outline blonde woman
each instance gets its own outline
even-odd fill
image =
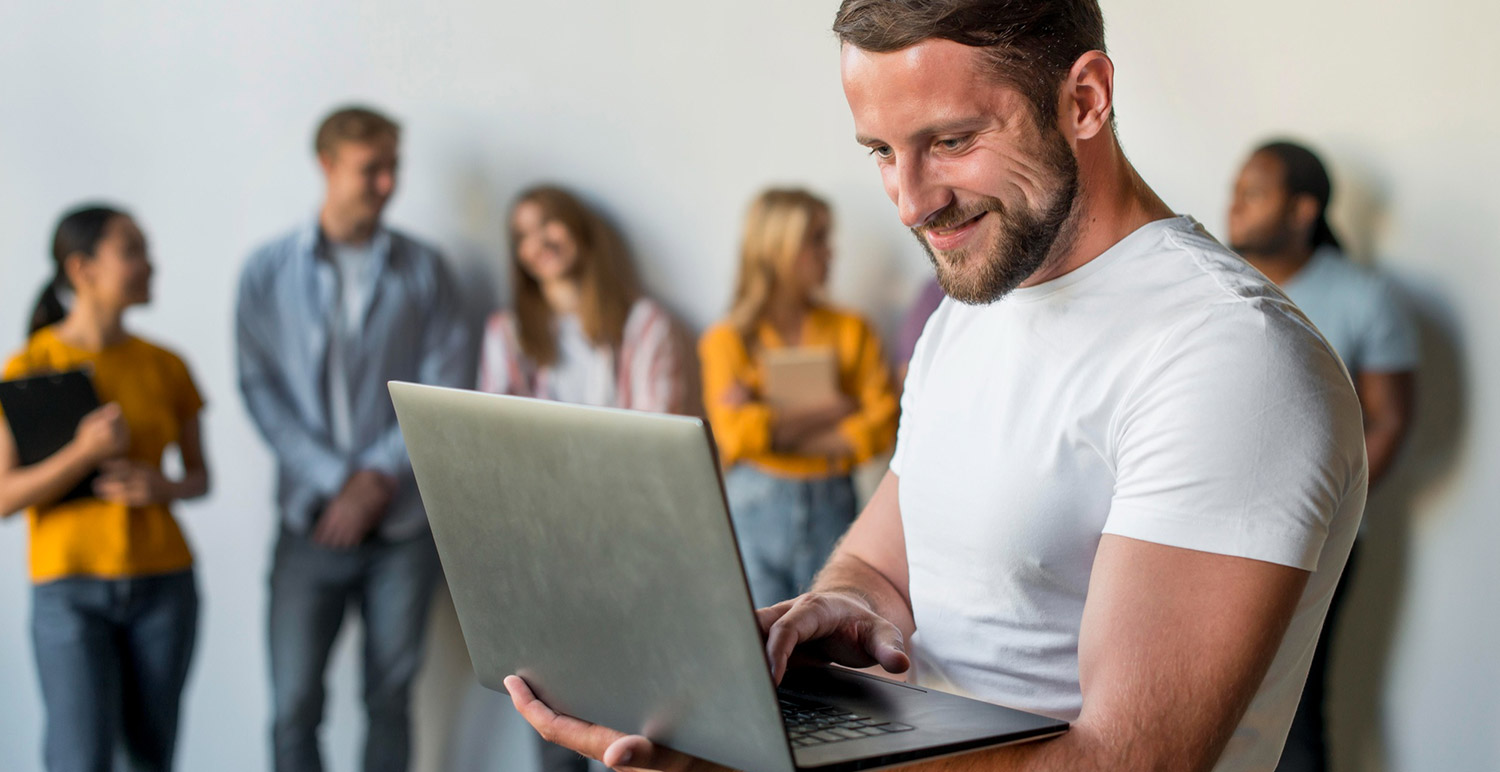
[[[755,601],[762,608],[804,591],[856,514],[851,469],[889,448],[895,437],[897,406],[879,337],[861,316],[832,306],[824,298],[831,257],[832,212],[826,202],[805,190],[766,190],[752,203],[746,221],[735,294],[728,317],[708,330],[700,342],[705,404],[726,473],[726,491]],[[765,358],[768,351],[787,348],[828,349],[836,362],[836,397],[795,409],[773,409],[765,393]]]

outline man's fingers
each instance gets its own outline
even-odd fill
[[[607,766],[614,770],[629,769],[660,770],[664,772],[693,772],[697,770],[716,770],[724,768],[698,758],[652,743],[648,738],[638,735],[622,736],[610,744],[600,759]]]
[[[773,624],[784,616],[793,606],[795,599],[791,599],[770,606],[756,610],[757,622],[763,636],[767,634]]]
[[[351,542],[348,531],[341,519],[336,513],[325,512],[324,516],[320,519],[314,529],[312,536],[313,541],[328,548],[341,549],[350,546]]]
[[[910,666],[910,660],[905,650],[904,636],[895,625],[886,620],[877,618],[863,637],[862,643],[873,659],[889,672],[896,673],[905,672]]]
[[[805,595],[795,601],[792,606],[772,625],[767,635],[766,648],[772,671],[773,682],[779,684],[785,672],[787,663],[793,651],[799,643],[828,636],[835,632],[840,621],[837,614],[830,608],[827,600],[821,596]]]
[[[536,697],[524,680],[512,674],[504,679],[504,684],[518,712],[545,740],[565,747],[593,759],[600,759],[611,744],[623,737],[623,733],[569,716],[554,712]]]
[[[648,739],[639,735],[630,735],[618,739],[609,745],[600,759],[607,767],[617,770],[629,768],[659,770],[673,770],[681,768],[683,764],[673,764],[659,757],[665,754]]]

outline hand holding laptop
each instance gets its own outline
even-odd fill
[[[1065,722],[832,665],[787,667],[793,652],[857,667],[879,664],[898,672],[909,665],[891,609],[869,603],[852,591],[819,592],[758,612],[752,606],[708,426],[699,419],[590,407],[392,382],[391,395],[478,680],[487,687],[507,690],[522,715],[545,737],[615,766],[695,770],[727,767],[763,772],[850,772],[1054,736],[1067,730]]]
[[[850,593],[825,592],[811,593],[756,611],[763,636],[774,682],[780,683],[794,651],[848,667],[863,668],[879,664],[891,673],[905,672],[911,665],[898,627],[876,614],[864,600]],[[704,772],[728,769],[720,765],[661,746],[640,735],[630,735],[553,711],[535,696],[527,682],[514,674],[503,681],[516,709],[544,739],[600,761],[612,769],[670,770],[674,772]]]

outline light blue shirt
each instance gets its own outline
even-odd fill
[[[1351,375],[1367,372],[1389,373],[1415,370],[1419,360],[1418,337],[1407,312],[1388,279],[1352,262],[1332,247],[1323,247],[1281,288],[1316,326],[1339,354]]]
[[[386,385],[392,379],[463,388],[472,384],[473,354],[451,278],[437,250],[397,231],[381,228],[371,244],[368,291],[357,294],[358,309],[342,309],[340,276],[316,220],[254,251],[241,276],[236,314],[237,348],[240,388],[253,421],[270,446],[277,460],[277,500],[283,524],[296,533],[308,533],[322,509],[337,495],[353,471],[376,468],[398,480],[398,492],[378,531],[381,538],[394,541],[419,535],[428,527]],[[345,371],[348,394],[348,443],[337,442],[329,397],[330,338],[346,324],[335,316],[343,310],[360,325],[345,331],[338,359]]]

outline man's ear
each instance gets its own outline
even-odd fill
[[[1291,202],[1291,217],[1294,226],[1297,230],[1311,232],[1319,216],[1320,204],[1312,194],[1305,193],[1295,194]]]
[[[1089,51],[1078,58],[1063,82],[1060,95],[1063,111],[1063,130],[1075,140],[1091,139],[1109,127],[1113,105],[1113,63],[1105,53],[1100,51]]]
[[[336,147],[321,151],[317,155],[317,160],[320,168],[325,175],[330,174],[333,167],[337,149]]]

